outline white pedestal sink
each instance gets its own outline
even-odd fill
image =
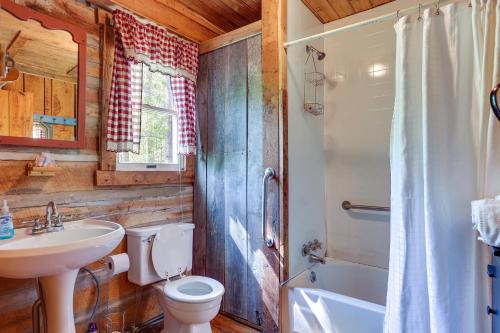
[[[39,276],[46,310],[48,333],[75,333],[73,306],[73,294],[75,282],[79,269],[107,255],[120,243],[124,235],[124,230],[119,224],[100,220],[86,219],[78,221],[66,223],[64,231],[31,235],[28,229],[18,229],[13,239],[0,241],[0,276],[8,278],[35,278]]]

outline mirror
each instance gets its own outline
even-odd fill
[[[84,107],[85,95],[85,72],[86,32],[80,28],[9,1],[2,0],[0,11],[0,144],[7,144],[65,148],[82,148],[84,143],[84,130],[85,112]]]

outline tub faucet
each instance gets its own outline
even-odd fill
[[[322,249],[322,244],[318,239],[314,239],[314,240],[303,244],[301,254],[302,252],[302,256],[307,256],[311,253],[320,249]]]
[[[310,263],[319,263],[324,264],[326,263],[324,258],[314,254],[310,253],[308,257]]]

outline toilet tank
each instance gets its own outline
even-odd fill
[[[127,242],[127,251],[130,261],[130,267],[128,273],[128,280],[133,283],[142,286],[147,285],[162,280],[157,274],[154,268],[151,256],[154,237],[166,223],[157,225],[131,228],[126,228]],[[194,224],[190,223],[172,223],[185,231],[188,240],[182,249],[170,249],[173,251],[182,251],[188,255],[189,260],[187,264],[187,271],[192,270],[193,238],[193,234]]]

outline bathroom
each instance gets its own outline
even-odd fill
[[[494,0],[419,1],[415,0],[212,0],[202,1],[180,0],[0,0],[0,200],[6,200],[0,219],[0,259],[0,316],[3,333],[92,333],[96,332],[229,333],[277,332],[322,333],[500,332],[500,285],[494,273],[500,262],[500,241],[496,227],[500,218],[500,149],[500,115],[494,88],[500,81],[500,3]]]

